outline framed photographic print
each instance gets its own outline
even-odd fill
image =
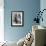
[[[11,26],[23,26],[24,24],[24,11],[12,11],[11,14]]]

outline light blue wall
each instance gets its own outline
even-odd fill
[[[43,18],[43,23],[41,20],[40,25],[41,25],[46,27],[46,11],[44,11],[42,16]],[[40,10],[43,11],[41,10],[46,9],[46,0],[41,0],[40,3]]]
[[[25,36],[30,30],[31,32],[33,18],[36,17],[36,14],[35,14],[38,10],[39,12],[40,6],[40,0],[5,0],[4,3],[5,1],[4,6],[5,4],[4,11],[4,24],[5,28],[4,26],[5,30],[4,28],[5,32],[4,30],[5,34],[4,32],[5,38],[5,40],[10,41],[17,41],[21,38]],[[24,26],[22,27],[11,27],[11,11],[20,11],[18,10],[23,11],[24,11]]]

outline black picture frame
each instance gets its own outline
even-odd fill
[[[24,26],[24,11],[11,11],[11,26],[14,27],[20,27]]]

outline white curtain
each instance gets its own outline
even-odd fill
[[[0,0],[0,42],[3,42],[4,40],[4,0]]]

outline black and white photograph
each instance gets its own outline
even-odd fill
[[[11,14],[11,26],[23,26],[24,20],[23,22],[24,18],[24,12],[22,11],[12,11]]]

